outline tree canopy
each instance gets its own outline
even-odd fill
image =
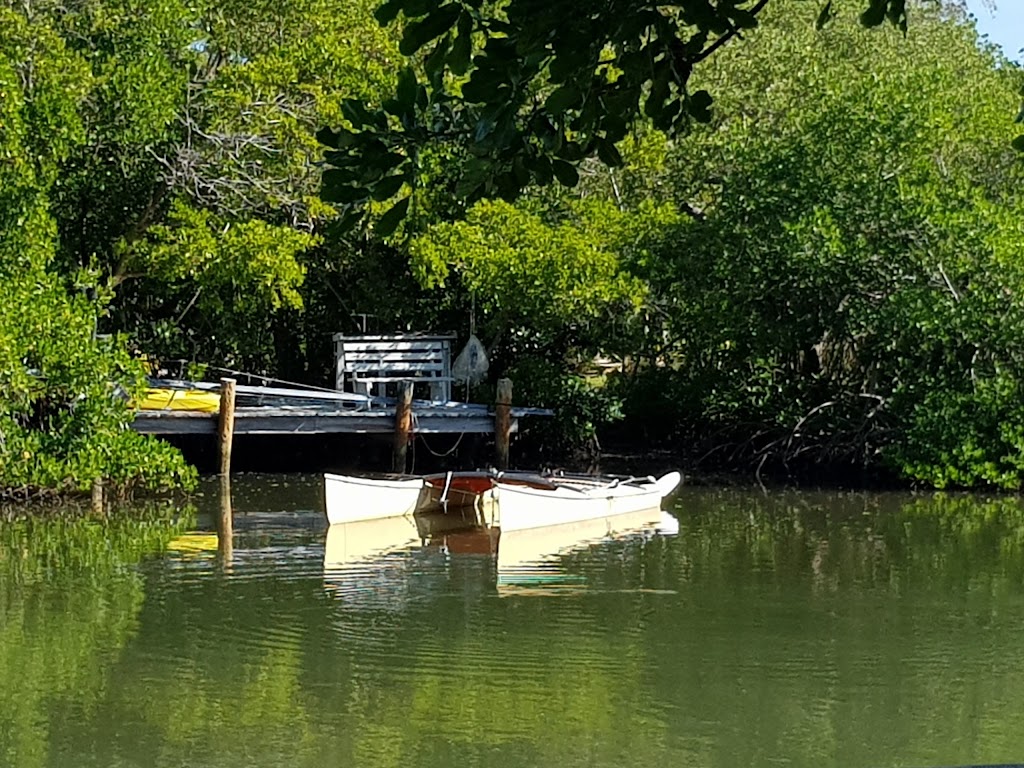
[[[934,485],[1021,484],[1021,445],[1018,252],[1020,164],[1011,147],[1020,71],[984,45],[956,4],[842,2],[689,0],[666,6],[619,0],[581,9],[565,2],[392,0],[194,3],[157,0],[142,13],[124,0],[84,0],[70,4],[0,4],[0,198],[0,384],[0,488],[84,487],[97,475],[160,486],[191,474],[167,446],[124,432],[144,371],[128,351],[327,384],[330,333],[357,328],[360,314],[380,331],[414,328],[473,330],[487,343],[494,376],[512,372],[524,401],[560,407],[559,446],[594,437],[596,424],[626,412],[633,435],[671,440],[746,462],[853,461]],[[619,373],[592,377],[597,360]]]
[[[420,182],[421,156],[433,152],[460,153],[464,158],[452,190],[469,203],[487,196],[512,201],[528,186],[554,182],[572,188],[579,182],[578,163],[592,156],[615,168],[624,162],[617,145],[641,119],[672,135],[711,119],[712,91],[692,86],[694,73],[732,40],[756,28],[769,0],[683,0],[669,4],[638,0],[618,0],[582,7],[571,0],[514,0],[492,4],[479,0],[385,0],[374,14],[382,25],[397,24],[401,30],[400,52],[411,59],[401,72],[393,96],[377,105],[351,98],[341,105],[346,124],[319,134],[329,149],[323,187],[323,199],[360,212],[368,201],[398,200],[375,224],[380,235],[390,234],[410,209],[409,191]],[[910,12],[906,0],[871,0],[859,16],[863,26],[876,27],[888,20],[905,32]],[[830,0],[819,11],[815,26],[824,27],[835,14]]]
[[[96,477],[158,485],[191,476],[168,445],[124,431],[130,416],[129,399],[143,383],[143,368],[128,355],[128,344],[151,355],[215,361],[228,366],[268,367],[268,320],[301,307],[306,257],[318,244],[317,226],[333,211],[318,198],[316,125],[336,119],[340,95],[369,98],[392,83],[397,43],[373,21],[368,2],[197,3],[157,0],[144,8],[117,0],[85,0],[75,3],[0,3],[0,145],[4,203],[0,209],[0,271],[5,299],[0,307],[0,358],[4,385],[0,405],[0,488],[21,490],[85,487]]]
[[[711,125],[670,148],[661,174],[633,174],[625,181],[637,196],[658,195],[679,201],[692,213],[677,228],[662,230],[656,256],[640,274],[650,283],[670,343],[656,352],[674,363],[671,369],[651,370],[647,401],[639,397],[633,415],[647,408],[662,423],[676,423],[716,456],[794,466],[888,466],[901,475],[933,485],[1021,485],[1020,394],[1022,383],[1020,280],[1021,165],[1010,144],[1019,70],[980,42],[972,24],[940,12],[918,14],[908,36],[870,32],[840,21],[817,33],[799,2],[779,2],[766,13],[759,33],[710,62],[693,81],[719,94],[722,108]],[[674,420],[657,408],[677,408]]]

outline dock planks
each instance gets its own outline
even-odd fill
[[[390,434],[394,432],[395,410],[394,406],[362,411],[323,408],[258,406],[254,407],[236,407],[234,415],[234,435],[299,434]],[[445,434],[468,433],[490,434],[494,433],[494,414],[484,406],[477,408],[438,406],[413,402],[413,432],[421,434]],[[137,432],[156,435],[201,434],[215,435],[218,431],[218,415],[185,411],[139,411],[131,427]],[[519,417],[537,415],[551,415],[548,410],[533,408],[511,408],[511,431],[517,431]]]

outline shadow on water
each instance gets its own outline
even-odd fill
[[[277,766],[605,766],[677,764],[708,766],[952,766],[1009,764],[1024,754],[1020,701],[1024,664],[1017,649],[1024,627],[1024,509],[1017,500],[870,494],[772,494],[684,489],[676,498],[671,520],[647,519],[609,535],[607,528],[541,531],[521,538],[492,531],[430,531],[403,519],[363,527],[325,526],[319,477],[233,478],[230,559],[217,541],[221,500],[216,482],[203,487],[195,528],[187,532],[155,527],[136,549],[96,527],[0,530],[0,765]]]

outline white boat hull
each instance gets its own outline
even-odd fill
[[[411,515],[415,512],[423,482],[423,478],[397,479],[375,479],[325,474],[325,504],[329,524],[334,525],[359,521],[384,519]]]
[[[618,483],[596,484],[583,481],[569,482],[552,490],[502,483],[499,479],[490,493],[489,506],[490,524],[501,528],[502,532],[531,529],[546,526],[570,524],[659,509],[663,498],[673,491],[682,478],[678,472],[672,472],[657,480],[637,483]]]

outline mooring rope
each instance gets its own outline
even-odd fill
[[[238,376],[244,376],[251,380],[256,379],[265,382],[269,382],[288,385],[293,387],[309,389],[314,391],[334,393],[339,390],[286,380],[269,376],[258,374],[217,366],[207,365],[206,368],[208,370],[232,374]],[[183,360],[176,360],[172,362],[188,362]]]
[[[449,456],[454,453],[459,446],[466,433],[464,432],[460,433],[452,447],[447,451],[438,453],[431,448],[427,442],[423,434],[418,433],[418,415],[414,412],[412,413],[413,433],[413,442],[415,442],[415,437],[419,437],[423,443],[424,447],[434,456],[438,458],[443,458]]]

